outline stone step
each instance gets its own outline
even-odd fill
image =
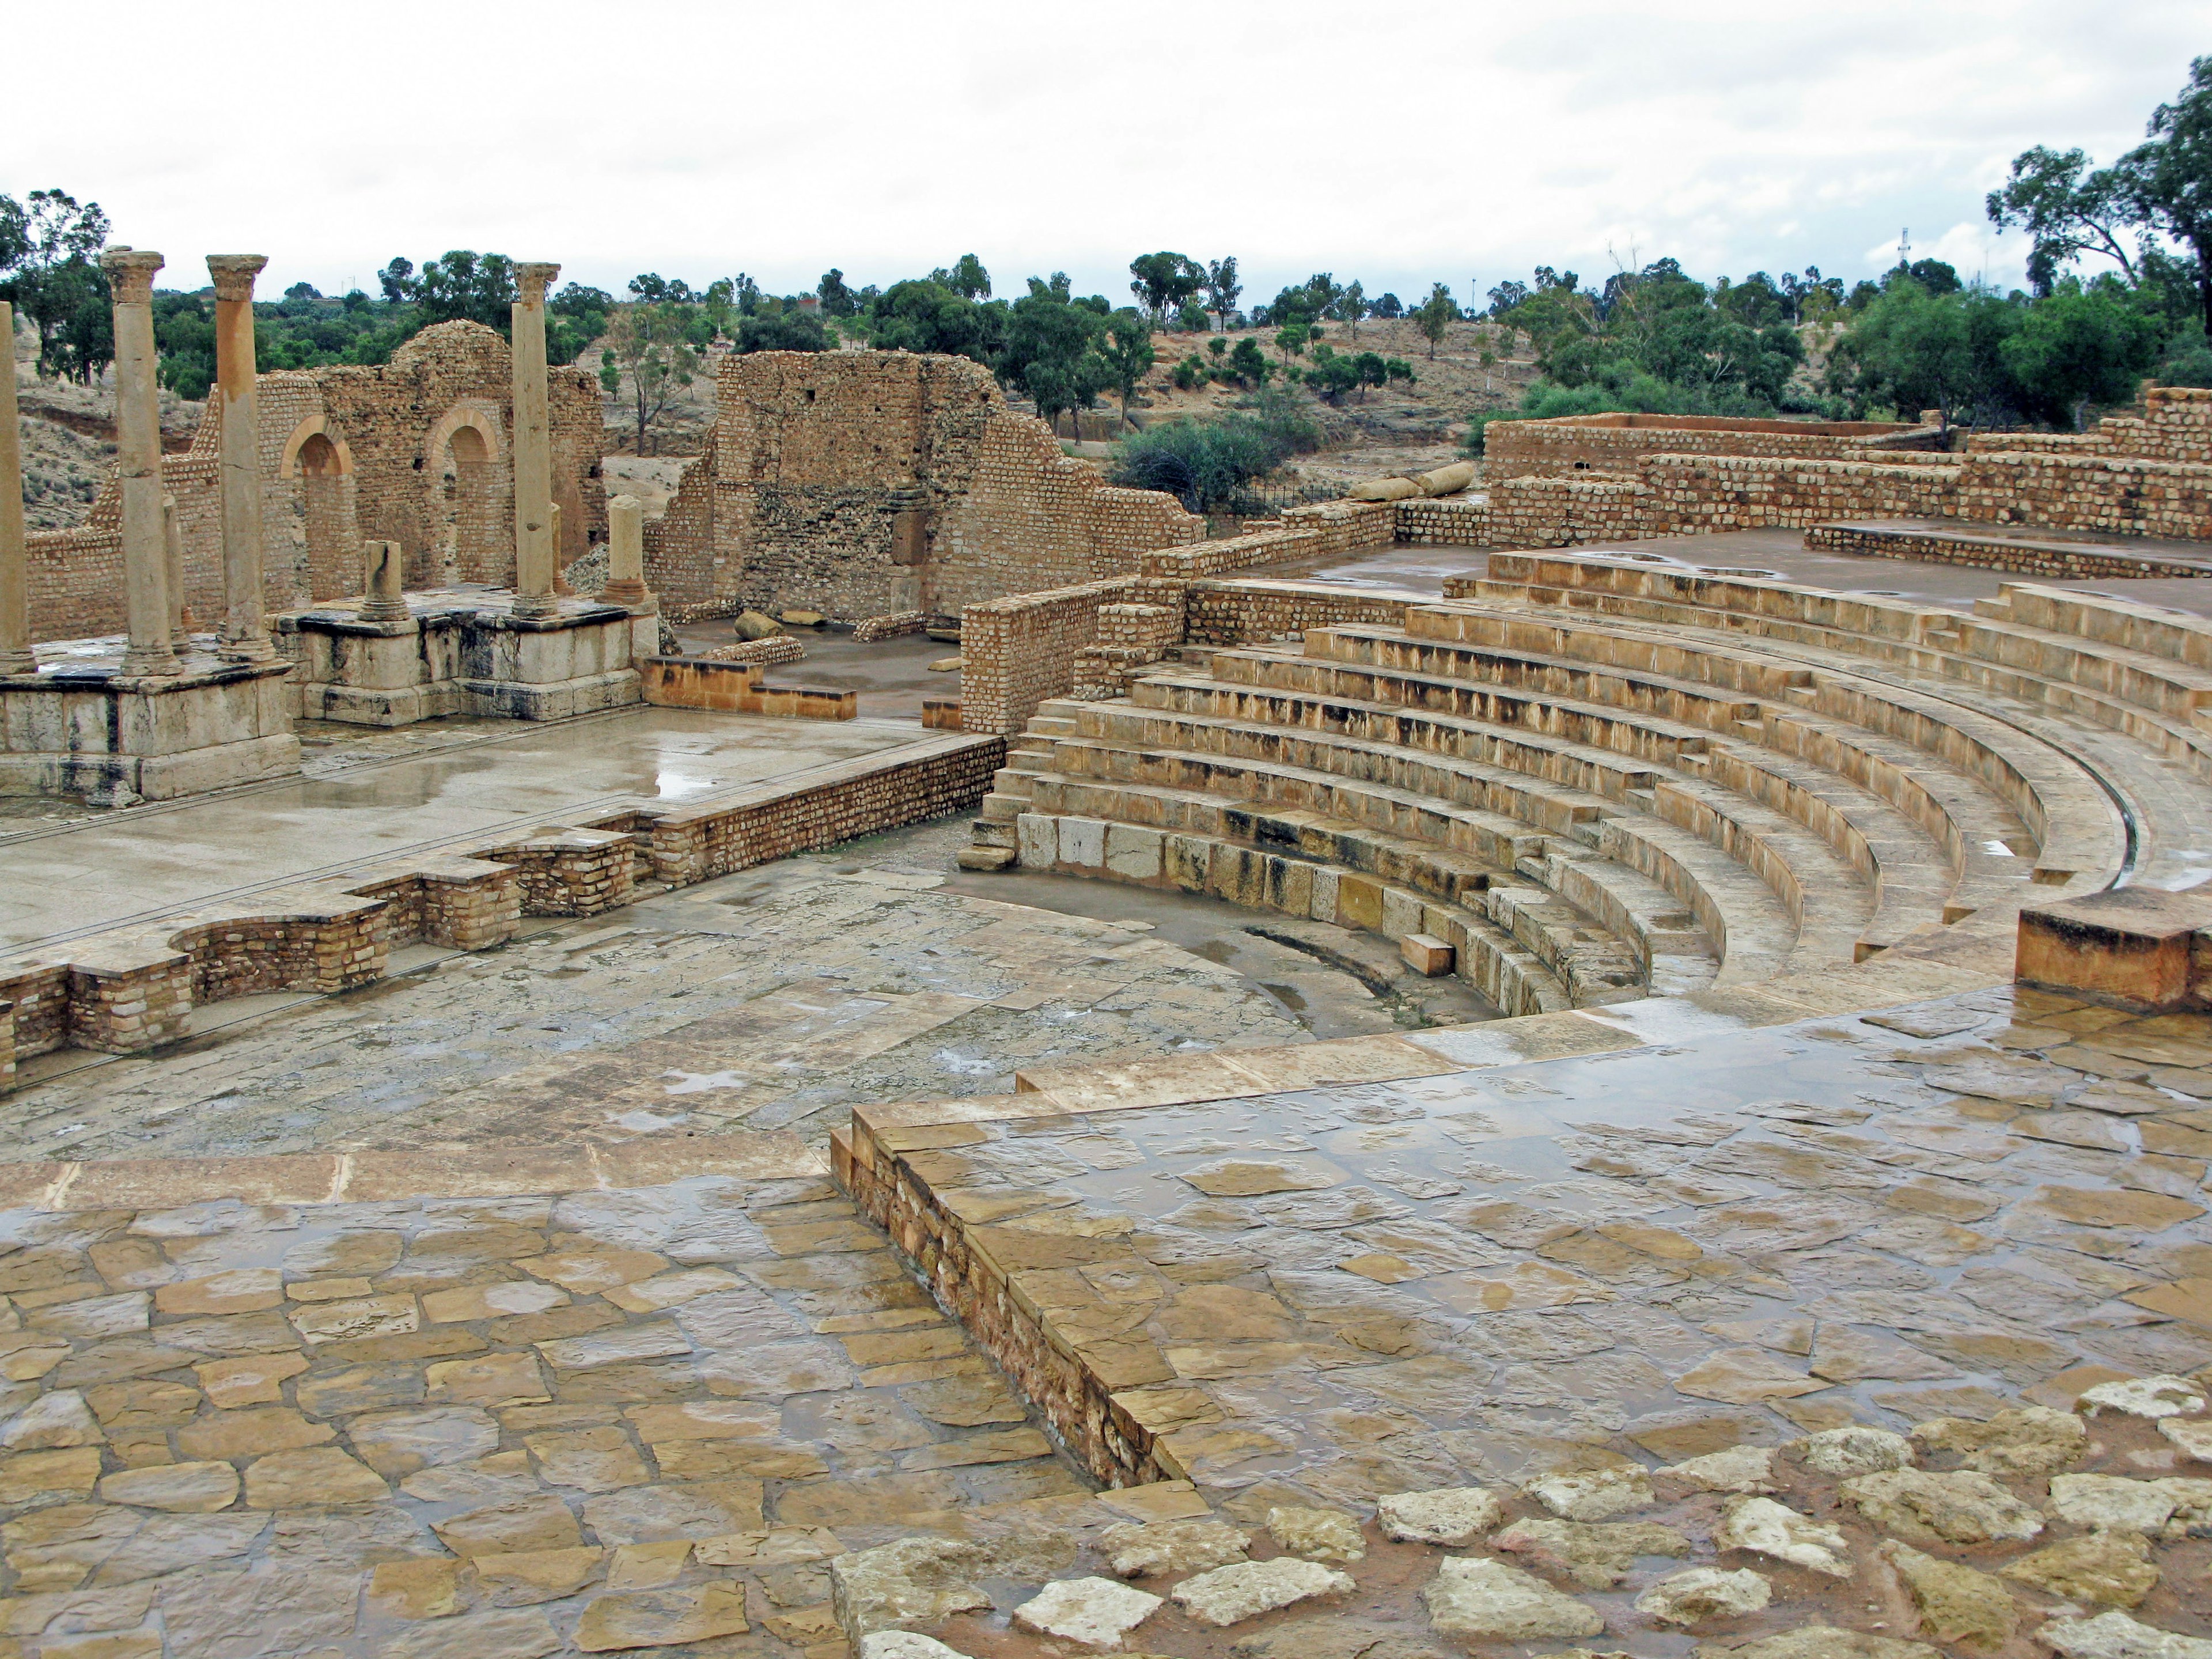
[[[1310,860],[1292,848],[1261,846],[1234,836],[1098,821],[1093,817],[1038,812],[1024,816],[1023,867],[1164,886],[1216,896],[1249,908],[1271,909],[1377,933],[1394,942],[1411,933],[1426,933],[1454,946],[1455,973],[1509,1016],[1559,1012],[1576,1006],[1573,996],[1543,959],[1470,906],[1443,902],[1395,882]],[[1605,1000],[1632,1000],[1641,989],[1607,994]]]
[[[1607,820],[1601,849],[1609,859],[1650,879],[1687,908],[1719,957],[1720,969],[1713,982],[1722,988],[1759,983],[1784,971],[1798,943],[1799,927],[1780,899],[1760,878],[1689,830],[1655,820],[1638,817]],[[1841,946],[1841,958],[1849,961],[1854,952],[1849,942]]]

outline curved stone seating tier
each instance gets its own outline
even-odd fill
[[[1258,877],[1194,884],[1224,897],[1296,908],[1280,896],[1322,876],[1274,869],[1268,859],[1359,877],[1413,896],[1392,919],[1345,908],[1337,919],[1387,933],[1474,928],[1462,969],[1473,982],[1507,986],[1511,1006],[1540,1005],[1553,987],[1577,1004],[1656,989],[1742,987],[1870,957],[1974,915],[2000,921],[2032,896],[2094,890],[2146,871],[2170,874],[2185,846],[2162,827],[2191,820],[2193,780],[2148,745],[2095,742],[2095,714],[1991,677],[2070,660],[2046,642],[1931,625],[1926,608],[1717,579],[1738,608],[1703,608],[1634,565],[1499,555],[1549,580],[1480,583],[1480,597],[1408,605],[1401,624],[1345,623],[1312,628],[1287,641],[1218,649],[1133,679],[1127,698],[1048,704],[1012,750],[976,835],[1022,860],[1047,851],[1030,820],[1096,825],[1097,860],[1062,858],[1052,842],[1054,866],[1192,886],[1165,855],[1149,876],[1116,866],[1107,842],[1125,827],[1206,844],[1207,860],[1260,860]],[[2154,672],[2156,654],[2137,647],[2163,637],[2155,617],[2099,616],[2142,659],[2078,670],[2068,685],[2143,718],[2177,724],[2201,672]],[[1958,660],[1981,664],[1970,701],[1958,696],[1959,674],[1934,671],[1955,641]],[[1498,941],[1510,942],[1528,962],[1501,970]],[[1415,902],[1438,913],[1417,931],[1407,921]],[[2199,642],[2212,690],[2212,638]],[[1962,654],[1970,640],[2001,663]]]
[[[1294,851],[1266,850],[1224,836],[1102,821],[1085,816],[1024,811],[1018,820],[1024,866],[1210,895],[1252,909],[1268,909],[1384,933],[1426,933],[1455,948],[1456,974],[1501,1010],[1513,1015],[1570,1011],[1578,1001],[1541,957],[1471,906],[1443,902],[1401,885],[1311,859]],[[1584,1000],[1627,1000],[1643,994],[1627,988]],[[1280,822],[1302,823],[1311,815],[1284,814]]]
[[[1853,671],[1846,657],[1800,660],[1804,647],[1777,646],[1746,636],[1703,637],[1687,620],[1668,626],[1529,615],[1489,605],[1449,601],[1409,612],[1407,636],[1388,648],[1419,654],[1431,665],[1461,664],[1462,672],[1561,684],[1582,696],[1712,710],[1726,705],[1726,693],[1753,684],[1779,688],[1781,695],[1762,703],[1740,704],[1733,734],[1757,742],[1801,708],[1906,742],[1929,757],[1992,786],[2017,815],[2039,845],[2033,875],[2038,884],[2090,891],[2107,884],[2127,869],[2130,842],[2126,817],[2081,757],[2007,720],[1950,699],[1941,690]],[[1509,635],[1541,641],[1546,649],[1484,643]],[[1363,631],[1334,629],[1316,632],[1338,638]],[[1362,648],[1337,643],[1325,636],[1322,648]]]

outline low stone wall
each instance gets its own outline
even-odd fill
[[[1633,471],[1644,458],[1654,454],[1740,456],[1794,459],[1859,459],[1871,448],[1911,445],[1932,448],[1941,444],[1941,433],[1908,423],[1832,422],[1615,414],[1528,421],[1505,420],[1492,422],[1485,431],[1485,471],[1492,479],[1568,475],[1582,471]]]
[[[183,1038],[194,1005],[269,990],[337,991],[381,977],[392,946],[421,941],[461,950],[483,950],[514,934],[523,915],[590,915],[630,902],[641,874],[678,886],[975,805],[1005,760],[1003,738],[949,733],[891,753],[822,768],[796,781],[737,792],[672,809],[649,801],[581,826],[552,828],[481,849],[476,856],[434,854],[231,903],[223,909],[108,931],[0,964],[0,1045],[19,1059],[66,1047],[117,1053],[140,1052]]]
[[[1310,628],[1342,623],[1400,624],[1414,595],[1376,592],[1326,584],[1245,579],[1193,583],[1187,598],[1185,637],[1188,643],[1226,647],[1269,640]]]
[[[805,645],[792,635],[773,635],[758,640],[741,641],[727,645],[715,647],[697,654],[702,660],[770,665],[805,660],[806,654]]]
[[[1844,524],[1816,525],[1805,532],[1805,544],[1810,550],[1864,556],[1911,560],[2069,580],[2125,579],[2212,577],[2212,563],[2188,563],[2094,545],[1972,536],[1971,526],[1950,534]]]
[[[1062,1265],[1051,1235],[969,1224],[945,1206],[930,1187],[927,1172],[946,1150],[984,1136],[957,1124],[872,1131],[857,1113],[851,1128],[832,1133],[832,1174],[865,1213],[886,1232],[922,1275],[939,1304],[954,1316],[1039,1410],[1063,1443],[1095,1479],[1117,1488],[1183,1477],[1183,1471],[1158,1461],[1154,1434],[1113,1398],[1114,1391],[1157,1379],[1140,1370],[1116,1376],[1103,1348],[1079,1354],[1051,1324],[1048,1313],[1019,1284],[1024,1272],[1048,1272]]]
[[[319,909],[214,922],[180,931],[169,942],[190,958],[191,1005],[197,1006],[243,996],[280,991],[337,992],[383,977],[389,947],[382,903],[372,899]]]
[[[1100,608],[1135,600],[1138,585],[1132,579],[1118,578],[1008,598],[966,607],[962,628],[962,694],[963,726],[967,731],[1004,735],[1021,731],[1040,704],[1072,689],[1076,655],[1097,641]]]
[[[802,782],[773,785],[653,815],[648,844],[654,877],[672,886],[686,885],[799,853],[974,806],[988,789],[993,775],[1005,763],[1004,738],[965,734],[928,741],[887,766],[873,757],[830,766]]]
[[[854,626],[854,639],[856,643],[868,643],[925,631],[927,625],[927,617],[918,609],[864,619]]]
[[[647,657],[637,661],[643,701],[653,705],[745,714],[841,720],[857,718],[857,691],[846,689],[769,685],[763,682],[760,663],[702,658]]]

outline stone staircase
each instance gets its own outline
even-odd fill
[[[2182,887],[2201,877],[2200,832],[2212,823],[2212,629],[2176,613],[2021,585],[1972,615],[1761,580],[1657,568],[1633,559],[1496,554],[1490,575],[1437,603],[1408,603],[1401,623],[1315,627],[1294,640],[1212,650],[1178,647],[1112,701],[1048,702],[1012,745],[975,827],[974,867],[1030,866],[1168,887],[1454,947],[1456,971],[1511,1015],[1744,985],[1865,959],[1975,915],[2002,917],[2024,902],[2129,882]]]

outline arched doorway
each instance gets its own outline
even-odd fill
[[[513,553],[511,528],[507,525],[508,483],[495,416],[472,408],[457,407],[437,424],[426,447],[428,494],[424,580],[432,585],[456,581],[506,584],[512,580]]]
[[[362,590],[361,538],[356,518],[352,458],[344,440],[331,435],[322,416],[303,422],[288,441],[279,473],[297,484],[294,499],[299,574],[312,601],[355,594]]]

